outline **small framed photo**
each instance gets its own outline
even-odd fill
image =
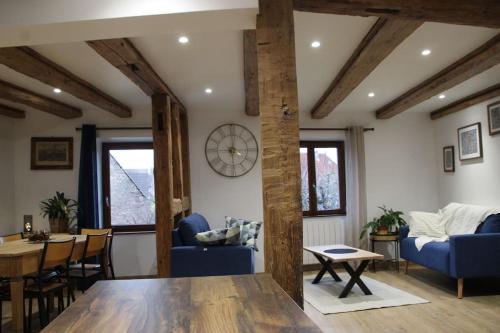
[[[500,134],[500,101],[494,103],[487,106],[488,114],[489,130],[489,134],[492,136],[498,134]]]
[[[73,169],[73,137],[45,138],[33,137],[31,140],[31,170],[50,170]]]
[[[443,158],[444,172],[455,172],[455,167],[454,150],[454,146],[447,146],[443,148]]]
[[[483,157],[482,142],[481,123],[478,122],[458,129],[458,138],[459,156],[459,160],[461,161],[479,158]]]

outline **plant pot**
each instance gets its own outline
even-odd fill
[[[68,219],[49,219],[50,229],[51,233],[68,233],[68,226],[69,222]]]
[[[379,226],[377,229],[376,234],[379,235],[387,235],[388,233],[388,228],[385,226]]]

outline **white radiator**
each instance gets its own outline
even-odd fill
[[[344,244],[345,226],[345,218],[341,217],[326,217],[324,218],[318,217],[316,218],[304,218],[303,223],[303,245],[306,246],[321,245],[340,244]],[[304,251],[303,262],[305,264],[315,264],[319,263],[310,252]]]

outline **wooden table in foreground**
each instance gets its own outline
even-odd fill
[[[41,258],[41,252],[43,248],[43,243],[35,244],[30,243],[26,240],[20,240],[5,243],[0,245],[0,277],[10,277],[10,284],[12,304],[12,331],[23,331],[23,276],[32,273],[37,272],[39,265],[39,261]],[[76,242],[72,258],[76,260],[81,258],[83,253],[86,235],[54,234],[50,238],[56,241],[64,241],[76,236]]]
[[[336,273],[331,265],[333,263],[341,263],[351,277],[338,298],[345,298],[356,283],[366,295],[371,295],[371,292],[361,279],[361,275],[367,266],[370,260],[383,259],[383,255],[343,245],[325,245],[323,246],[316,246],[304,247],[304,250],[311,252],[318,260],[322,264],[322,268],[312,283],[314,284],[319,283],[325,272],[328,271],[337,283],[341,281],[340,277]],[[361,263],[355,271],[349,264],[348,261],[361,261]],[[356,251],[349,253],[327,253],[328,250],[339,250]]]
[[[191,332],[195,333],[266,332],[322,332],[268,274],[159,279],[99,281],[47,326],[42,332],[117,332]]]

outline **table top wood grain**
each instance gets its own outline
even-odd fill
[[[255,332],[322,332],[267,273],[250,275],[157,279],[99,281],[44,329],[43,332],[200,332],[206,333]]]
[[[350,246],[338,244],[339,245],[328,245],[312,246],[304,247],[304,250],[317,254],[329,259],[333,262],[343,262],[357,260],[364,260],[383,259],[384,257],[383,255],[368,251],[351,247]],[[358,251],[352,253],[338,254],[329,253],[323,252],[329,249],[353,249]]]
[[[11,257],[23,255],[33,253],[40,253],[44,246],[43,242],[41,243],[35,243],[31,242],[26,239],[21,240],[13,241],[0,244],[0,257]],[[80,235],[58,234],[51,234],[51,240],[56,241],[65,241],[69,240],[74,237],[76,237],[75,243],[84,243],[86,240],[86,235]]]

